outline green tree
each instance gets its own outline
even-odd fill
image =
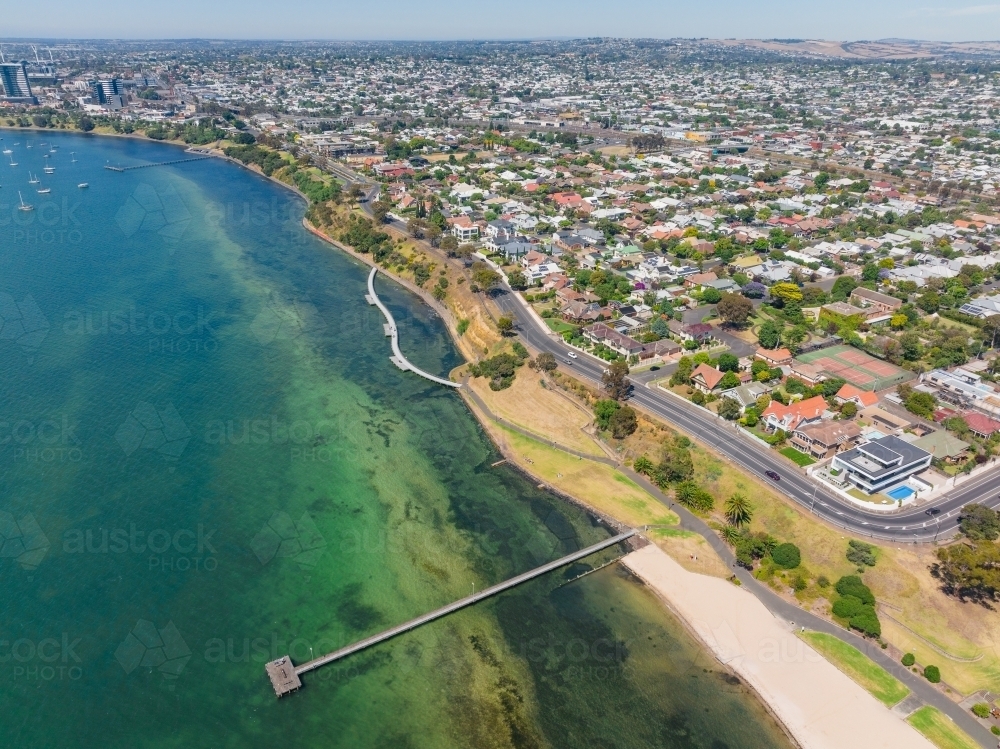
[[[479,261],[473,264],[472,271],[472,278],[473,282],[477,288],[485,292],[489,292],[499,284],[501,279],[499,274],[482,261]]]
[[[594,406],[595,418],[595,422],[602,431],[606,431],[610,428],[611,418],[621,407],[617,400],[609,399],[603,399],[597,401]]]
[[[762,348],[769,349],[775,349],[780,345],[781,327],[775,321],[767,320],[760,327],[758,334],[758,340]]]
[[[629,367],[625,362],[617,361],[611,363],[602,376],[602,380],[605,390],[611,398],[619,401],[625,398],[629,392],[630,384],[627,376],[629,373]]]
[[[851,293],[858,285],[857,281],[853,278],[848,276],[839,276],[835,282],[831,291],[831,299],[834,301],[843,301],[849,297]]]
[[[727,390],[735,388],[740,385],[740,377],[734,372],[729,371],[725,373],[719,383],[718,387],[722,390]]]
[[[771,552],[771,556],[776,565],[784,569],[793,569],[799,566],[801,562],[801,554],[799,549],[795,544],[789,543],[784,543],[779,545]]]
[[[972,544],[961,543],[938,549],[936,553],[938,561],[930,567],[932,575],[940,581],[945,592],[964,601],[969,600],[987,604],[1000,600],[1000,546],[994,543],[980,542]]]
[[[786,304],[796,302],[801,302],[803,298],[803,294],[796,284],[787,282],[779,282],[770,287],[770,294],[772,298],[779,299]]]
[[[497,321],[498,329],[502,336],[508,336],[512,334],[514,330],[514,320],[509,316],[501,316]]]
[[[717,311],[721,319],[727,323],[737,326],[741,326],[745,325],[753,311],[753,305],[751,301],[743,296],[738,294],[727,293],[722,295],[721,299],[718,302]]]
[[[931,683],[940,683],[941,679],[940,669],[934,665],[929,665],[924,668],[923,673],[924,677]]]
[[[535,362],[536,367],[541,371],[550,372],[557,368],[557,363],[553,354],[548,352],[542,352],[536,357]]]
[[[738,401],[732,398],[726,397],[719,402],[718,412],[719,416],[730,421],[734,421],[740,418],[741,414],[741,407]]]
[[[961,531],[965,536],[974,541],[980,541],[984,540],[995,541],[1000,535],[1000,513],[980,504],[969,504],[964,507],[960,519],[960,525]]]
[[[678,484],[675,493],[675,497],[678,502],[691,509],[706,512],[710,511],[714,506],[714,499],[710,493],[691,481],[685,481]]]
[[[694,467],[689,447],[683,440],[676,440],[665,445],[661,454],[661,459],[654,470],[653,477],[661,488],[673,483],[681,482],[690,480],[694,474]]]
[[[694,364],[692,358],[688,356],[682,356],[678,361],[677,368],[670,380],[670,385],[684,385],[689,384],[691,374],[694,368]]]
[[[725,516],[730,524],[737,527],[743,527],[750,524],[752,519],[754,510],[753,506],[743,494],[735,493],[726,500],[724,508]]]
[[[720,371],[727,372],[735,372],[739,371],[739,360],[737,356],[727,352],[720,355],[717,362],[717,367]]]
[[[613,413],[610,419],[610,427],[613,437],[617,439],[623,439],[631,435],[636,431],[638,424],[636,411],[632,408],[628,406],[622,406]]]
[[[847,560],[859,567],[868,566],[874,567],[876,563],[875,547],[853,539],[848,542],[848,549],[846,553]]]

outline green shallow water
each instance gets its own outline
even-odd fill
[[[500,457],[456,394],[394,368],[378,311],[364,303],[366,268],[301,231],[302,204],[285,190],[230,164],[214,160],[116,173],[101,167],[158,162],[183,156],[171,146],[110,138],[0,131],[19,167],[0,166],[0,590],[0,702],[9,746],[166,747],[342,746],[347,747],[781,747],[790,745],[753,696],[725,677],[646,590],[615,566],[561,587],[584,566],[550,575],[306,677],[302,692],[277,702],[262,667],[280,654],[304,661],[605,537],[611,532],[586,513],[551,496],[508,467],[489,468]],[[445,374],[461,361],[432,310],[386,279],[378,289],[396,317],[405,354],[428,371]],[[42,141],[58,144],[48,196],[37,195],[26,174],[44,166]],[[17,189],[37,210],[17,212]]]

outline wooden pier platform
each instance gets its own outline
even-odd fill
[[[209,155],[173,160],[168,161],[130,166],[125,167],[105,165],[104,169],[117,172],[121,172],[158,166],[171,165],[208,159],[216,157]]]
[[[266,664],[266,671],[279,698],[302,687],[299,677],[303,674],[381,643],[478,602],[584,558],[592,554],[625,541],[636,535],[637,531],[633,529],[612,537],[519,575],[392,628],[293,668],[292,674],[288,673],[293,664],[289,655]]]

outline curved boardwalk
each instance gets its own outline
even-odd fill
[[[399,345],[397,328],[393,317],[388,309],[379,299],[374,289],[374,279],[378,271],[378,267],[372,267],[368,280],[368,291],[367,300],[369,304],[377,306],[383,314],[387,321],[385,327],[386,335],[391,336],[393,355],[390,359],[400,370],[411,371],[424,378],[440,384],[455,388],[460,388],[461,384],[428,373],[411,364],[402,354]]]

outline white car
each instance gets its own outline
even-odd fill
[[[569,357],[573,359],[577,359],[578,357],[578,355],[577,354],[573,352],[569,352],[568,355]]]

